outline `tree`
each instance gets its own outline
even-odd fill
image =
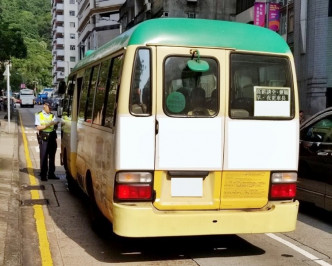
[[[8,24],[0,20],[0,29],[1,27],[0,36],[0,90],[6,88],[6,83],[2,74],[5,70],[5,66],[4,62],[12,59],[13,58],[25,58],[27,55],[27,48],[25,44],[22,36],[19,30],[14,28],[10,28]]]
[[[0,36],[0,60],[1,62],[9,60],[13,57],[20,58],[25,58],[27,55],[27,48],[24,42],[23,38],[19,29],[15,28],[11,28],[8,24],[1,21],[0,22],[0,29],[1,27]]]
[[[19,83],[26,83],[28,87],[32,88],[34,81],[38,81],[39,86],[50,87],[52,83],[52,70],[51,39],[51,1],[39,0],[0,0],[0,61],[11,59],[12,63],[11,75],[11,82],[12,90],[19,90]],[[0,89],[2,86],[3,75],[0,75]]]

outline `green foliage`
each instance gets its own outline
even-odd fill
[[[20,30],[17,28],[10,27],[7,23],[0,21],[0,29],[1,27],[0,36],[0,60],[1,62],[9,60],[12,57],[22,58],[26,57],[27,53],[27,49],[24,43]]]
[[[6,60],[10,58],[12,62],[11,77],[11,86],[13,91],[19,90],[20,83],[26,83],[28,88],[32,88],[35,80],[37,81],[40,87],[51,87],[52,82],[52,78],[51,74],[52,70],[51,39],[51,1],[45,0],[0,0],[0,61]],[[0,75],[0,88],[2,88],[4,83],[3,79],[3,75]],[[12,48],[10,52],[1,46],[5,46]],[[6,26],[8,30],[4,31]],[[18,36],[22,36],[20,40]]]

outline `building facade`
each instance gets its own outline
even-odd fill
[[[166,17],[200,18],[204,19],[227,20],[234,20],[234,17],[236,9],[236,2],[233,0],[176,0],[178,1],[170,0],[127,0],[120,10],[120,20],[123,31],[124,31],[145,20],[153,18]]]
[[[78,0],[78,12],[77,16],[78,20],[78,27],[77,29],[78,37],[79,59],[82,59],[88,50],[94,50],[101,46],[110,40],[119,35],[121,31],[119,22],[119,9],[126,0]]]
[[[327,107],[332,106],[332,63],[331,65],[332,57],[332,16],[331,12],[332,4],[332,0],[317,0],[313,1],[305,0],[294,0],[295,19],[294,54],[296,64],[301,106],[305,113],[311,115]]]
[[[53,86],[56,87],[58,83],[66,78],[70,72],[70,70],[74,67],[78,60],[77,35],[77,28],[78,24],[77,19],[77,4],[75,0],[52,0],[52,38],[53,36],[52,45],[52,63],[53,67],[52,71],[53,79]]]

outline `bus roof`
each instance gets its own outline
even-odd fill
[[[124,47],[132,45],[144,45],[148,44],[163,45],[171,45],[197,47],[217,47],[228,48],[237,50],[269,52],[276,53],[291,53],[287,44],[281,36],[271,30],[265,28],[243,23],[215,20],[179,18],[160,18],[145,21],[139,24],[115,38],[84,58],[76,65],[75,70],[79,69]]]

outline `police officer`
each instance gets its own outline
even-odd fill
[[[57,137],[56,130],[58,122],[56,120],[56,116],[50,112],[51,107],[49,102],[45,102],[43,106],[43,110],[35,114],[35,125],[38,132],[38,138],[40,153],[40,167],[41,171],[40,176],[42,181],[47,181],[47,179],[60,179],[54,174],[55,170],[55,156],[57,147],[57,143],[56,139]]]

